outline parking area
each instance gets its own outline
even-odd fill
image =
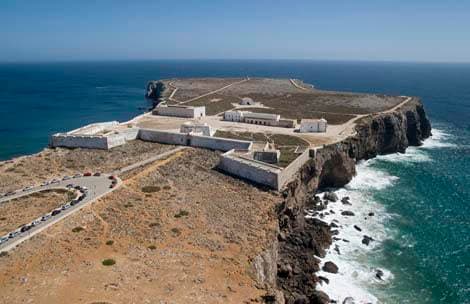
[[[65,217],[79,210],[89,203],[111,191],[119,185],[120,181],[118,177],[112,175],[98,173],[87,172],[70,176],[66,176],[46,181],[39,185],[32,185],[16,191],[12,191],[1,195],[0,200],[0,204],[6,203],[10,201],[20,199],[23,197],[29,196],[46,191],[57,190],[68,190],[74,193],[73,199],[64,202],[58,207],[51,210],[37,218],[0,237],[0,251],[7,251]]]

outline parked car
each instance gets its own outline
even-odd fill
[[[116,177],[112,175],[107,178],[111,180],[116,179]]]
[[[4,243],[4,242],[8,241],[9,238],[7,237],[4,237],[0,238],[0,244]]]
[[[113,183],[109,186],[109,188],[113,188],[117,185],[114,183]]]
[[[62,181],[68,180],[72,178],[69,176],[64,176],[62,180],[64,180]]]
[[[60,209],[56,209],[52,211],[51,215],[54,216],[59,215],[57,214],[61,213],[61,210]]]
[[[9,192],[8,192],[4,195],[7,196],[14,195],[15,193],[15,191],[11,191]]]
[[[46,186],[50,183],[48,181],[44,181],[46,182],[41,183],[41,186]]]
[[[67,183],[66,188],[73,188],[74,187],[73,184],[68,184]]]
[[[53,184],[61,182],[57,179],[53,179],[50,183]]]
[[[31,229],[33,227],[29,225],[25,225],[20,228],[20,232],[22,232],[22,233],[27,231]]]
[[[34,187],[30,186],[28,186],[24,188],[23,187],[22,191],[27,191],[32,189]]]
[[[101,173],[99,172],[97,172],[92,175],[94,176],[101,176]]]
[[[10,239],[15,237],[21,233],[21,232],[17,230],[18,231],[14,231],[10,233],[9,232],[8,238],[10,238]]]
[[[78,178],[82,176],[79,172],[78,174],[76,174],[72,177],[74,178]]]
[[[36,226],[36,225],[40,224],[41,220],[42,219],[37,219],[31,223],[33,224],[32,225]]]
[[[66,204],[61,207],[62,210],[66,210],[70,208],[72,206],[70,204]]]
[[[70,202],[71,207],[72,206],[73,206],[79,203],[80,201],[77,199],[73,200]]]
[[[48,220],[51,216],[51,214],[47,214],[43,216],[42,215],[41,221],[44,221]]]
[[[91,176],[92,176],[92,173],[90,172],[86,172],[82,175],[84,176],[88,176],[86,177]]]

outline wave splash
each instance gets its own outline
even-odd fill
[[[387,285],[392,283],[394,276],[391,272],[380,265],[373,257],[381,254],[382,245],[385,240],[398,238],[398,232],[388,227],[387,223],[393,218],[399,217],[398,215],[389,213],[383,205],[373,199],[373,193],[393,186],[399,180],[399,176],[393,176],[384,170],[373,167],[378,162],[397,162],[403,164],[433,161],[426,149],[453,148],[457,146],[448,142],[452,135],[443,131],[434,129],[432,138],[427,139],[421,147],[410,147],[406,153],[398,153],[381,156],[370,160],[359,162],[357,166],[357,175],[343,188],[333,192],[340,198],[349,197],[350,204],[345,204],[340,201],[329,203],[326,209],[318,213],[310,211],[306,217],[316,217],[330,224],[334,223],[337,228],[331,228],[337,231],[332,244],[327,252],[320,265],[321,269],[328,260],[334,263],[339,267],[338,273],[334,274],[321,270],[316,275],[328,278],[329,284],[322,281],[317,288],[327,293],[332,300],[342,303],[349,298],[356,303],[380,303],[378,290],[385,290]],[[374,239],[367,244],[363,243],[365,236]],[[353,212],[354,216],[343,215],[345,210]],[[319,193],[320,198],[324,199],[324,193]],[[409,240],[410,245],[414,242]]]

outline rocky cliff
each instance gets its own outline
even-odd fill
[[[315,274],[319,269],[319,260],[314,256],[323,257],[332,240],[332,227],[322,221],[315,219],[306,220],[304,216],[304,209],[319,209],[324,208],[323,203],[314,194],[322,188],[343,186],[349,182],[355,174],[355,165],[358,160],[368,159],[380,154],[399,152],[405,152],[407,147],[420,145],[422,141],[431,135],[431,126],[420,100],[415,98],[394,112],[374,115],[363,119],[356,125],[356,134],[339,143],[327,146],[317,151],[316,156],[306,163],[298,173],[296,179],[288,185],[287,189],[283,193],[283,200],[277,207],[279,226],[279,234],[276,242],[278,251],[276,255],[277,259],[276,265],[268,265],[267,267],[277,272],[277,280],[275,288],[282,291],[283,297],[278,291],[267,297],[267,302],[280,303],[329,303],[328,295],[314,289],[319,279]]]

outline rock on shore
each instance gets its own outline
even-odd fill
[[[431,135],[431,127],[419,98],[414,98],[395,112],[378,114],[364,119],[356,126],[356,135],[352,136],[337,144],[326,146],[318,150],[315,158],[306,163],[299,172],[296,179],[289,184],[283,194],[284,199],[277,207],[279,223],[279,231],[282,236],[279,240],[277,261],[289,264],[290,268],[283,268],[277,275],[277,287],[284,293],[285,303],[320,303],[327,298],[318,295],[316,284],[322,280],[314,274],[320,269],[318,257],[324,256],[324,252],[332,243],[333,232],[328,224],[318,219],[305,218],[304,211],[307,207],[322,209],[326,208],[327,202],[338,201],[333,196],[323,202],[312,194],[322,189],[330,187],[341,187],[350,181],[355,174],[355,163],[359,160],[372,158],[379,154],[402,152],[410,145],[420,145],[422,141]],[[364,237],[365,246],[371,242],[373,238]],[[343,199],[342,204],[350,204],[349,200]],[[352,216],[353,212],[344,215]],[[373,211],[368,216],[374,216]]]

